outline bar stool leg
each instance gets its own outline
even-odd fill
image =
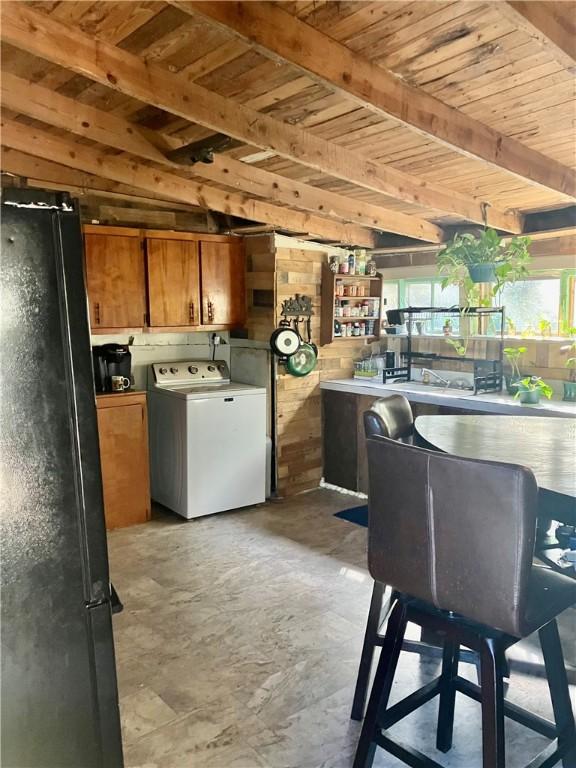
[[[383,616],[389,612],[391,601],[384,605],[384,597],[386,586],[375,580],[370,606],[358,674],[351,713],[351,719],[361,721],[364,715],[364,709],[373,660],[374,653],[378,638],[378,632]]]
[[[456,691],[455,681],[458,673],[459,645],[452,640],[446,639],[444,643],[442,667],[440,686],[436,749],[446,753],[451,749],[452,745]]]
[[[373,761],[377,744],[375,740],[383,714],[386,710],[407,624],[407,616],[406,606],[399,600],[395,605],[389,618],[376,674],[354,760],[353,768],[371,768]]]
[[[555,619],[539,630],[539,636],[543,654],[547,678],[554,714],[555,721],[559,734],[558,739],[559,747],[565,746],[568,750],[562,759],[563,768],[576,768],[576,731],[562,649],[556,621]]]
[[[504,716],[504,701],[502,667],[502,653],[494,639],[488,637],[483,643],[480,654],[481,660],[481,695],[482,719],[483,768],[505,768],[505,739]]]

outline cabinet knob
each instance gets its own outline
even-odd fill
[[[101,321],[100,316],[100,304],[101,303],[97,302],[94,305],[94,316],[95,324],[99,325]]]
[[[191,301],[189,304],[189,319],[192,321],[194,321],[194,302]]]

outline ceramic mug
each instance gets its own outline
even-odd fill
[[[111,387],[113,392],[122,392],[130,387],[130,381],[128,378],[121,376],[111,376]]]

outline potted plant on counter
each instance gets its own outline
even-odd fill
[[[539,404],[541,395],[549,399],[553,396],[553,388],[539,377],[531,376],[522,379],[517,383],[518,390],[515,397],[519,399],[522,404]]]
[[[506,386],[508,394],[512,395],[516,395],[518,388],[518,382],[523,378],[519,368],[519,363],[520,359],[526,352],[526,347],[521,346],[519,347],[506,347],[503,349],[503,353],[510,366],[511,371],[509,375],[506,375]]]
[[[570,336],[572,340],[570,344],[562,346],[559,351],[563,354],[568,352],[571,356],[565,361],[565,366],[569,371],[569,380],[564,382],[564,396],[562,400],[572,402],[576,401],[576,342],[575,338],[576,334],[576,328],[570,327],[565,330],[566,335]]]
[[[576,357],[570,357],[566,362],[566,366],[569,370],[569,380],[564,382],[564,393],[563,400],[566,401],[572,402],[576,401]]]
[[[478,236],[468,233],[456,234],[451,242],[438,253],[437,260],[439,271],[446,275],[446,284],[460,284],[462,280],[461,272],[463,268],[467,269],[471,283],[494,283],[493,295],[497,294],[506,283],[512,282],[527,275],[530,258],[529,249],[530,237],[515,237],[506,241],[493,229],[487,227]]]

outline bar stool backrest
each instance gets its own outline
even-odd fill
[[[460,458],[408,445],[383,437],[372,437],[367,440],[369,467],[369,569],[374,579],[443,610],[450,611],[516,636],[521,636],[534,548],[538,488],[534,476],[529,469],[509,464]]]
[[[394,394],[388,397],[379,399],[374,402],[369,410],[364,413],[364,419],[365,433],[367,437],[378,435],[395,440],[405,440],[412,436],[414,421],[409,401],[403,396],[399,394]]]

